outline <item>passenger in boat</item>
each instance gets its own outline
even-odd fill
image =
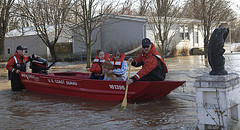
[[[102,65],[104,75],[105,73],[104,80],[118,80],[118,79],[114,72],[113,73],[114,68],[112,64],[111,65],[110,61],[106,60],[108,61],[105,61]],[[110,73],[108,72],[111,71]]]
[[[24,48],[20,45],[18,46],[17,47],[14,55],[10,57],[6,66],[7,71],[8,69],[8,76],[10,81],[11,79],[11,87],[12,91],[21,91],[25,88],[21,82],[19,74],[20,71],[25,72],[26,72],[26,64],[31,58],[37,56],[33,54],[32,56],[25,56],[24,54],[24,50],[26,50],[26,48]]]
[[[148,38],[144,38],[142,41],[142,50],[140,54],[134,59],[133,58],[129,58],[128,61],[131,62],[131,65],[137,67],[142,66],[142,69],[138,72],[132,77],[128,80],[126,81],[126,85],[130,85],[132,83],[136,81],[163,81],[165,78],[166,73],[168,72],[167,67],[163,59],[159,53],[157,51],[153,43]]]
[[[114,72],[117,76],[119,81],[125,81],[127,77],[126,76],[127,67],[127,63],[128,62],[124,61],[124,59],[126,55],[123,53],[118,52],[120,51],[114,51],[114,54],[113,52],[111,59],[110,57],[110,61],[113,65],[114,67],[113,74]],[[108,73],[110,73],[113,71],[108,71]]]
[[[103,80],[104,78],[104,74],[101,72],[103,71],[102,68],[102,63],[106,61],[107,60],[109,60],[110,55],[109,53],[105,54],[104,55],[104,51],[103,51],[99,49],[96,51],[97,55],[94,59],[92,64],[90,68],[90,72],[92,72],[90,75],[89,79],[98,79]]]

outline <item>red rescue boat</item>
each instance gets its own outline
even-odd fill
[[[100,100],[111,101],[119,101],[123,100],[125,92],[126,84],[125,86],[126,81],[116,81],[96,80],[88,79],[89,75],[88,73],[74,72],[63,72],[44,74],[34,73],[22,72],[20,73],[21,81],[26,89],[31,91],[44,93],[61,95],[77,97],[84,98]],[[164,96],[168,95],[170,92],[178,87],[183,85],[186,81],[138,81],[129,85],[128,90],[127,101],[135,101],[149,99],[155,99]]]

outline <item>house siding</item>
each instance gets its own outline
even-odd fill
[[[127,19],[115,18],[109,18],[105,20],[105,21],[101,26],[101,28],[99,28],[93,31],[93,40],[95,40],[96,35],[97,37],[97,42],[93,44],[91,52],[94,57],[96,54],[96,50],[99,49],[103,50],[107,53],[111,53],[116,50],[120,51],[122,53],[129,51],[141,45],[141,41],[146,35],[146,31],[145,27],[146,21],[145,19],[140,21],[136,20]],[[85,44],[78,34],[73,32],[73,45],[74,55],[84,55],[86,50],[85,48]],[[101,32],[97,35],[98,30],[99,31]]]
[[[145,23],[131,21],[127,21],[116,19],[111,19],[103,25],[101,38],[102,40],[102,49],[103,49],[109,52],[113,51],[118,50],[121,52],[129,51],[128,50],[128,48],[132,49],[134,47],[141,45],[141,41],[144,37],[144,25]]]
[[[26,36],[10,37],[6,37],[5,42],[5,56],[8,57],[14,54],[17,46],[20,45],[21,45],[26,48],[27,48],[27,53],[24,54],[28,55],[35,54],[43,56],[46,56],[47,54],[47,50],[46,46],[39,37],[40,36],[34,35],[29,35],[31,36]],[[10,55],[9,53],[8,55],[8,49],[12,50],[11,51]]]
[[[11,31],[6,34],[5,43],[5,56],[6,58],[14,54],[17,46],[20,45],[21,45],[26,48],[27,48],[27,53],[24,53],[27,55],[36,54],[43,57],[47,58],[51,56],[49,50],[45,44],[42,40],[37,34],[33,27],[25,27],[27,28],[20,29],[16,29]],[[57,44],[60,43],[72,43],[71,31],[68,28],[64,27],[62,32],[58,39]],[[48,34],[50,41],[53,41],[54,39],[54,28],[48,32]],[[10,49],[10,54],[8,54],[8,50]],[[24,30],[23,33],[20,31]]]

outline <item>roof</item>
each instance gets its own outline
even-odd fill
[[[24,28],[20,28],[12,30],[9,32],[5,34],[6,38],[10,38],[24,36],[36,36],[37,34],[37,30],[36,32],[35,27],[26,27]],[[65,29],[67,30],[63,31],[62,32],[58,39],[58,43],[65,42],[72,42],[72,36],[68,33],[72,31]],[[55,36],[50,32],[54,32],[55,29],[54,26],[50,25],[52,26],[48,26],[47,28],[47,32],[49,35],[50,40],[54,39],[53,37]]]
[[[4,35],[6,36],[4,37],[11,37],[26,36],[37,35],[37,33],[35,27],[26,27],[24,28],[19,28],[12,30]],[[47,27],[48,32],[50,32],[54,31],[54,26],[48,26],[48,29]]]
[[[111,18],[113,18],[125,20],[135,21],[140,22],[145,22],[143,23],[147,22],[147,18],[134,16],[132,15],[119,15],[105,14],[104,16]]]
[[[127,20],[131,21],[140,22],[146,23],[148,20],[146,18],[134,16],[132,15],[121,15],[107,14],[99,14],[99,15],[93,18],[94,19],[103,18],[104,16],[104,19],[112,18],[113,19]],[[72,29],[76,28],[80,27],[78,26],[84,23],[79,23],[78,25],[74,25],[73,24]],[[102,21],[104,21],[103,19]]]
[[[201,23],[201,20],[196,19],[182,18],[171,17],[167,17],[167,19],[171,21],[172,20],[176,20],[178,24],[179,23]],[[146,16],[134,16],[137,18],[144,18],[149,20],[147,21],[151,23],[152,21],[152,17]],[[157,16],[154,18],[159,18]],[[163,20],[163,17],[162,18]]]

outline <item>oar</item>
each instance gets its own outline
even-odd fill
[[[127,106],[127,95],[128,89],[128,85],[126,85],[125,95],[123,100],[122,103],[121,108],[123,108]],[[127,80],[128,80],[130,76],[131,66],[131,62],[129,62],[128,67],[129,65],[128,75]]]

